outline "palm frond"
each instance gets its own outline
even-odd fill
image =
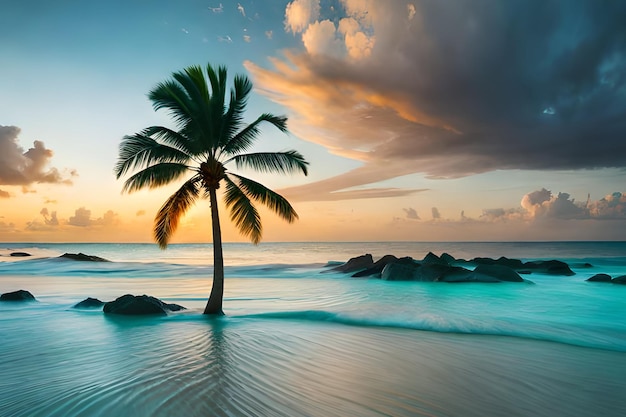
[[[260,133],[260,125],[265,122],[269,123],[277,128],[283,133],[287,133],[287,118],[284,116],[278,116],[268,113],[264,113],[253,122],[248,125],[231,138],[223,147],[224,152],[230,155],[236,155],[249,149],[257,138]]]
[[[191,138],[186,136],[180,132],[175,131],[169,128],[162,126],[151,126],[144,129],[139,133],[142,135],[151,137],[165,144],[173,147],[191,155],[195,155],[197,146],[196,141]]]
[[[199,189],[198,184],[201,178],[196,175],[184,183],[180,189],[170,196],[159,210],[155,218],[153,231],[155,239],[161,249],[166,248],[170,238],[178,226],[180,219],[194,203],[197,199],[199,194]]]
[[[247,103],[249,95],[252,89],[252,83],[246,76],[238,75],[234,77],[233,87],[230,93],[230,100],[228,110],[224,117],[225,121],[224,129],[221,133],[220,143],[222,146],[232,139],[240,129],[243,122],[243,116]]]
[[[225,178],[226,186],[224,197],[226,205],[229,209],[230,213],[230,218],[243,236],[249,237],[253,244],[259,244],[262,234],[262,228],[260,216],[250,199],[246,195],[233,181],[227,177]]]
[[[193,121],[193,113],[190,107],[190,102],[189,97],[181,85],[171,79],[157,84],[158,85],[148,93],[148,98],[152,101],[154,110],[166,109],[179,127],[183,128]]]
[[[304,175],[308,175],[308,163],[300,153],[294,150],[282,152],[264,152],[244,154],[237,155],[224,162],[234,162],[238,168],[245,167],[249,167],[261,172],[278,173],[291,173],[301,171]]]
[[[154,189],[169,183],[170,182],[179,178],[189,170],[189,166],[179,163],[160,163],[148,167],[134,174],[125,181],[122,192],[126,192],[130,193],[145,188]]]
[[[176,148],[159,143],[154,139],[142,134],[125,136],[119,146],[119,155],[118,160],[114,168],[114,173],[118,179],[129,171],[159,163],[168,162],[185,163],[191,158],[188,154]]]
[[[282,218],[288,222],[291,223],[298,219],[298,215],[292,206],[284,197],[261,184],[248,178],[233,174],[228,174],[237,178],[239,184],[239,188],[248,196],[268,207]]]
[[[192,116],[192,121],[185,126],[185,134],[196,139],[203,149],[209,148],[211,144],[211,139],[214,135],[213,131],[213,125],[220,122],[219,114],[217,120],[214,116],[214,112],[211,109],[211,97],[206,79],[200,66],[191,66],[186,68],[183,72],[178,72],[173,74],[174,79],[181,85],[189,99],[188,107]]]

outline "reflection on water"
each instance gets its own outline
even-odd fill
[[[3,334],[0,391],[0,415],[17,417],[88,416],[398,416],[621,416],[626,403],[621,393],[626,385],[626,359],[622,353],[504,337],[439,334],[410,330],[359,327],[276,318],[232,318],[208,319],[192,311],[161,318],[111,318],[98,312],[57,310],[53,312],[26,308],[12,311],[16,319],[2,321]]]

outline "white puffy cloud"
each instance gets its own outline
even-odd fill
[[[544,188],[527,194],[522,198],[521,205],[529,214],[531,218],[549,217],[554,218],[568,219],[583,218],[589,218],[589,213],[585,204],[576,203],[574,199],[570,199],[570,194],[559,192],[557,196],[553,196],[550,190]]]
[[[302,32],[307,28],[309,24],[317,20],[320,12],[320,0],[295,0],[288,4],[285,11],[285,29],[294,33],[298,33]]]
[[[315,22],[309,25],[302,36],[303,43],[308,53],[312,55],[320,55],[339,56],[342,50],[342,46],[336,38],[336,28],[333,22],[329,20],[324,20],[319,22]]]

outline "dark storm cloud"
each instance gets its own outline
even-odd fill
[[[384,2],[370,2],[366,14],[362,14],[364,1],[346,0],[344,13],[352,22],[351,38],[340,24],[322,26],[319,20],[300,30],[307,52],[273,60],[275,68],[270,70],[246,63],[262,92],[291,110],[293,131],[302,138],[324,145],[334,153],[363,161],[366,165],[383,163],[404,173],[408,170],[435,178],[459,177],[500,169],[552,170],[626,167],[626,2],[583,0],[541,1],[537,0],[499,1],[491,0]],[[356,35],[367,39],[366,47],[353,54]]]

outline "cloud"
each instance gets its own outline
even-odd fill
[[[420,173],[429,178],[456,178],[497,170],[552,170],[626,167],[626,75],[626,27],[623,23],[626,3],[577,1],[485,3],[481,0],[469,0],[461,3],[434,1],[409,2],[401,1],[342,0],[334,11],[316,1],[293,1],[286,6],[285,30],[299,36],[303,43],[302,52],[287,51],[279,58],[273,58],[269,69],[245,62],[259,91],[288,109],[291,131],[302,139],[322,145],[332,153],[363,162],[366,170],[369,166],[386,165],[401,173]]]
[[[590,215],[594,218],[603,219],[626,219],[626,193],[619,192],[615,192],[604,197],[598,201],[588,203],[587,207]]]
[[[306,29],[308,25],[318,19],[320,11],[320,0],[296,0],[286,5],[285,16],[285,30],[293,32],[294,34],[302,32]]]
[[[4,126],[0,125],[0,184],[5,185],[19,185],[26,187],[34,183],[59,183],[72,184],[71,180],[64,175],[56,168],[47,168],[53,155],[52,150],[46,148],[43,142],[39,141],[34,141],[34,146],[25,152],[17,143],[17,138],[20,132],[19,128],[15,126]],[[75,171],[70,171],[69,176],[73,176],[77,175]]]
[[[44,223],[47,225],[53,226],[57,226],[59,225],[59,221],[57,217],[57,212],[55,211],[49,212],[47,208],[43,207],[40,213],[44,218]]]
[[[494,222],[521,221],[525,221],[529,218],[525,210],[520,208],[511,208],[507,209],[501,208],[496,208],[494,209],[484,209],[481,215],[478,220],[480,221],[493,223]],[[461,220],[469,220],[465,216],[463,212],[461,214]]]
[[[565,219],[590,218],[589,213],[584,205],[576,203],[568,193],[563,193],[559,192],[557,196],[553,196],[550,190],[543,188],[540,190],[531,192],[525,195],[520,203],[521,207],[527,211],[531,218],[548,217]]]
[[[338,176],[308,184],[277,190],[280,194],[294,201],[333,201],[372,198],[383,198],[404,196],[428,190],[426,189],[417,189],[385,188],[377,187],[354,189],[356,187],[384,180],[402,175],[402,167],[398,168],[391,166],[382,166],[369,165],[364,167],[360,167]]]
[[[103,217],[95,219],[91,219],[91,210],[82,207],[75,210],[74,216],[69,217],[68,222],[69,225],[80,227],[99,226],[106,226],[113,225],[118,223],[118,215],[114,212],[111,209],[104,213]]]
[[[417,213],[415,209],[411,208],[403,208],[404,213],[405,211],[406,217],[407,219],[418,220],[420,220],[420,218]]]
[[[4,191],[0,189],[0,198],[10,198],[10,196],[9,192]]]
[[[17,232],[17,230],[15,224],[11,222],[11,223],[0,221],[0,231],[4,233]]]
[[[73,226],[84,227],[91,225],[91,211],[82,207],[75,210],[75,215],[68,218],[68,224]]]

